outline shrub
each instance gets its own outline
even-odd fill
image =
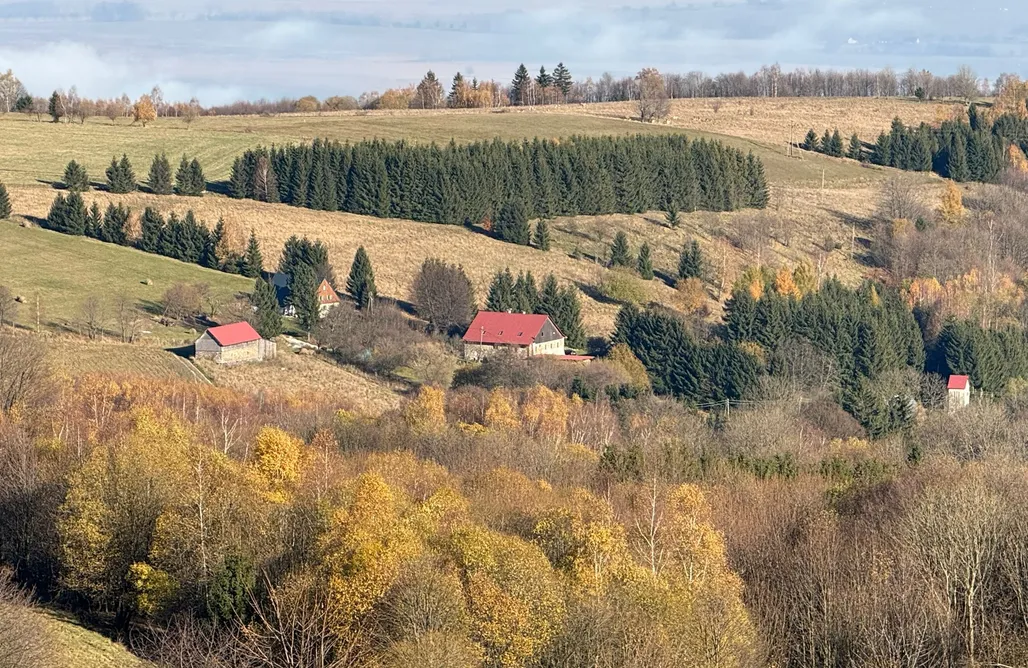
[[[645,283],[627,270],[622,269],[608,272],[601,282],[599,288],[602,295],[612,301],[620,303],[637,304],[643,304],[649,302],[649,290]]]

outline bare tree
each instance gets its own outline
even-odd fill
[[[106,305],[101,297],[94,295],[90,295],[83,303],[81,309],[81,318],[83,327],[87,336],[91,339],[103,338],[104,329],[107,323],[107,316]]]
[[[132,300],[126,294],[120,294],[115,298],[114,305],[114,315],[122,342],[131,343],[135,341],[139,334],[140,324],[140,319],[139,314]]]
[[[44,391],[43,385],[47,374],[44,348],[31,338],[7,334],[0,334],[0,412],[6,412],[16,405],[33,401],[42,395]]]
[[[897,175],[887,180],[882,188],[878,209],[878,216],[886,220],[907,220],[913,222],[926,215],[925,207],[918,197],[913,184],[910,179]]]
[[[165,319],[174,320],[183,320],[196,317],[200,313],[202,306],[202,293],[194,286],[182,283],[174,285],[165,292],[162,299],[162,315]]]
[[[448,265],[443,261],[430,258],[423,263],[413,283],[411,297],[419,316],[427,320],[436,331],[446,332],[455,326],[463,326],[469,323],[474,314],[475,304],[472,284],[461,267],[456,265]]]

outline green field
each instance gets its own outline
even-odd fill
[[[133,655],[124,647],[95,632],[87,630],[61,614],[41,610],[36,612],[47,633],[51,653],[49,666],[53,668],[142,668],[153,665]]]
[[[249,292],[253,281],[127,248],[103,243],[82,237],[69,236],[36,228],[24,228],[12,222],[0,222],[0,285],[9,287],[15,295],[23,297],[26,303],[20,305],[17,321],[27,327],[34,326],[36,317],[36,297],[39,297],[41,326],[57,330],[77,331],[83,302],[90,296],[100,297],[108,304],[107,311],[113,311],[113,301],[121,295],[128,297],[145,317],[149,318],[167,289],[176,283],[206,283],[225,301],[242,292]],[[190,337],[184,329],[165,328],[148,319],[143,328],[162,341],[170,343],[185,341]],[[113,321],[108,328],[115,330]]]
[[[17,113],[0,117],[0,180],[12,185],[43,185],[59,181],[68,162],[74,159],[84,164],[93,182],[103,182],[112,156],[127,155],[134,165],[138,181],[144,181],[153,154],[164,151],[175,162],[183,154],[199,159],[210,182],[228,179],[233,159],[252,146],[308,141],[318,138],[355,141],[374,138],[444,143],[453,139],[460,142],[495,139],[556,138],[574,135],[617,135],[641,133],[683,133],[696,138],[719,139],[746,152],[751,150],[764,161],[770,182],[780,184],[820,184],[823,175],[831,183],[875,179],[875,173],[850,162],[807,153],[802,159],[786,156],[784,148],[753,140],[570,111],[564,113],[511,111],[506,113],[409,113],[394,115],[365,115],[353,114],[317,116],[289,115],[265,117],[201,117],[189,126],[179,119],[162,119],[146,127],[129,125],[128,120],[91,119],[84,124],[46,123]]]

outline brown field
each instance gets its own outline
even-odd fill
[[[44,339],[50,365],[56,374],[73,377],[97,373],[140,376],[159,378],[174,377],[201,382],[189,363],[172,353],[157,347],[109,342],[88,341],[80,338],[62,337],[48,337]]]
[[[783,146],[788,142],[799,143],[811,127],[821,136],[825,129],[839,129],[846,141],[854,132],[865,142],[874,142],[881,131],[888,129],[893,119],[898,117],[907,125],[925,123],[936,124],[944,120],[966,116],[966,103],[955,101],[920,102],[904,98],[731,98],[719,99],[700,98],[671,101],[670,126],[750,139],[770,145]],[[564,107],[570,113],[584,113],[621,118],[631,118],[636,112],[634,103],[622,102]]]
[[[270,388],[288,395],[309,395],[313,392],[330,400],[337,400],[364,415],[375,416],[398,407],[401,400],[401,387],[337,364],[320,356],[294,354],[280,344],[278,358],[261,363],[227,366],[200,359],[197,364],[216,384],[247,392],[256,392]]]

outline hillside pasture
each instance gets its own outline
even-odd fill
[[[127,248],[80,237],[70,236],[33,227],[22,227],[13,222],[0,221],[0,282],[26,301],[19,306],[17,322],[26,327],[34,327],[36,322],[36,301],[38,296],[40,326],[54,330],[78,332],[84,300],[94,295],[102,300],[111,320],[108,329],[114,332],[113,314],[114,302],[123,295],[130,300],[144,322],[143,330],[151,332],[145,337],[157,339],[166,344],[191,343],[194,334],[181,327],[162,327],[155,319],[164,292],[175,283],[207,283],[222,302],[228,302],[240,293],[248,293],[252,287],[251,280]],[[34,188],[27,191],[34,195],[37,204],[29,206],[28,198],[17,198],[26,203],[27,215],[44,217],[54,192]]]

